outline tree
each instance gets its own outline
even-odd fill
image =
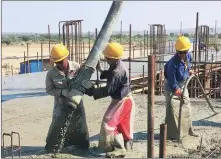
[[[182,34],[187,37],[191,36],[187,33]]]
[[[23,42],[24,41],[26,42],[30,40],[31,40],[30,36],[23,35],[21,38]]]
[[[218,33],[218,38],[221,39],[221,32],[219,35]]]
[[[170,33],[170,37],[174,37],[176,35],[174,33]]]

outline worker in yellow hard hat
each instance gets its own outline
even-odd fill
[[[46,140],[46,144],[45,149],[48,152],[60,152],[63,148],[67,146],[71,146],[75,145],[85,149],[89,149],[89,139],[88,128],[86,123],[85,112],[84,108],[83,101],[81,101],[79,106],[74,111],[67,101],[67,97],[69,97],[68,80],[72,78],[77,70],[80,66],[78,63],[68,60],[69,52],[65,46],[61,44],[57,44],[52,47],[51,53],[51,61],[57,65],[51,69],[47,72],[46,81],[46,91],[49,95],[54,96],[54,107],[52,121],[48,133]],[[69,124],[67,123],[71,123],[69,127],[65,126]]]
[[[190,75],[194,73],[191,69],[192,65],[192,58],[190,53],[189,52],[190,47],[191,49],[191,44],[189,39],[187,37],[183,36],[179,36],[176,41],[175,45],[176,53],[166,64],[164,68],[165,77],[165,81],[164,85],[165,89],[166,105],[167,103],[166,112],[166,121],[165,121],[168,127],[168,139],[172,139],[176,140],[184,137],[185,136],[189,135],[197,137],[198,135],[194,132],[192,127],[191,112],[188,90],[185,90],[185,94],[182,94],[186,79],[187,80],[189,76]],[[181,133],[179,133],[178,128],[180,100],[182,95],[185,101],[183,107],[182,105]]]
[[[105,113],[103,119],[100,132],[99,146],[100,150],[105,151],[108,157],[125,157],[127,150],[132,150],[133,136],[133,128],[135,113],[135,104],[133,99],[130,93],[130,88],[129,77],[126,69],[125,69],[121,60],[124,52],[122,45],[116,42],[109,42],[107,46],[103,52],[104,58],[105,56],[106,61],[110,66],[108,70],[103,70],[98,61],[97,69],[101,72],[100,79],[107,79],[107,83],[106,86],[97,88],[94,87],[86,92],[89,96],[93,96],[95,100],[106,97],[111,96],[112,100]]]

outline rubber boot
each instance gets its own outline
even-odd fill
[[[124,146],[124,140],[122,134],[117,134],[119,135],[115,135],[114,137],[114,141],[113,148],[114,146],[114,151],[110,152],[107,152],[106,155],[107,158],[122,158],[126,156],[126,150]]]
[[[132,151],[133,149],[133,140],[128,140],[130,141],[124,141],[124,146],[127,151]]]
[[[190,127],[189,132],[190,137],[191,136],[198,137],[200,136],[195,132],[194,132],[192,127]]]

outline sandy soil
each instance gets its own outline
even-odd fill
[[[72,150],[72,154],[61,154],[57,156],[50,154],[39,154],[39,151],[43,149],[45,144],[45,140],[51,119],[53,104],[53,97],[40,93],[41,96],[31,96],[23,98],[12,99],[2,103],[2,131],[8,133],[12,131],[19,132],[21,136],[22,154],[23,157],[35,157],[39,158],[44,157],[44,158],[55,157],[66,157],[70,158],[81,157],[95,157],[89,152],[84,152],[78,149]],[[167,149],[166,147],[167,157],[206,157],[211,153],[213,154],[209,157],[217,157],[221,156],[221,113],[214,116],[213,115],[206,103],[204,99],[191,99],[192,103],[193,123],[195,131],[202,136],[202,151],[196,151],[196,147],[200,145],[200,138],[188,138],[182,145],[171,141],[167,141]],[[129,153],[126,157],[129,158],[147,158],[147,95],[134,95],[136,106],[136,118],[134,132],[135,139],[134,142],[134,151]],[[102,118],[104,114],[110,99],[108,98],[96,101],[87,96],[84,96],[88,126],[89,126],[90,139],[91,143],[91,151],[98,145],[98,135]],[[155,156],[158,157],[159,151],[159,132],[160,124],[164,123],[165,113],[165,104],[164,97],[157,96],[155,100],[155,145]],[[221,111],[221,101],[213,100],[212,103],[217,111]],[[6,145],[10,142],[8,138]]]

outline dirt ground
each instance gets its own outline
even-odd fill
[[[30,95],[27,97],[17,96],[17,98],[2,102],[2,132],[10,133],[12,131],[19,132],[21,136],[22,154],[22,158],[42,158],[61,157],[65,158],[88,157],[96,157],[91,153],[98,143],[98,135],[102,118],[110,100],[108,97],[100,100],[94,100],[88,96],[84,96],[85,107],[90,136],[91,146],[89,153],[78,149],[73,149],[71,154],[65,154],[65,153],[55,156],[51,154],[43,154],[39,152],[44,149],[46,135],[52,118],[53,99],[54,98],[43,93],[34,96]],[[190,138],[183,143],[182,145],[168,140],[166,149],[167,157],[208,157],[211,153],[211,157],[221,157],[221,113],[214,116],[204,99],[191,99],[192,105],[193,124],[195,131],[201,135],[202,139],[202,147],[201,151],[196,151],[196,147],[200,145],[200,138]],[[134,130],[134,151],[129,153],[126,157],[129,158],[147,158],[147,95],[134,95],[136,106],[136,117]],[[155,101],[154,113],[155,145],[154,149],[155,151],[155,157],[158,157],[159,151],[159,132],[160,124],[164,123],[165,113],[165,102],[163,96],[156,96]],[[212,100],[212,104],[219,113],[221,110],[221,100]],[[8,138],[6,145],[10,142]]]

